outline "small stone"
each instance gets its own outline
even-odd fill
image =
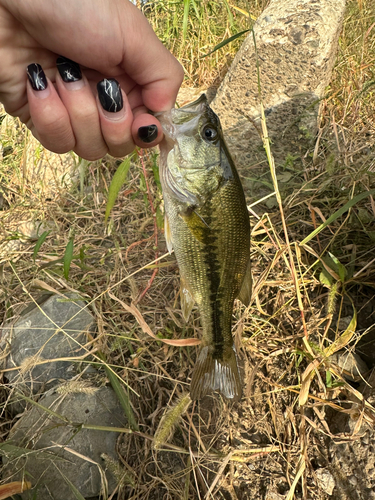
[[[330,360],[334,362],[341,370],[341,375],[346,379],[350,381],[356,381],[361,380],[368,371],[367,364],[363,361],[359,355],[353,352],[347,351],[340,351],[330,356]]]
[[[356,476],[353,475],[348,477],[348,480],[351,485],[356,486],[358,481]]]
[[[6,372],[6,378],[13,387],[35,394],[42,389],[48,389],[55,385],[62,379],[70,379],[76,375],[74,359],[86,353],[84,346],[87,341],[87,332],[92,331],[95,324],[93,316],[85,306],[85,302],[77,294],[69,293],[62,296],[57,295],[51,296],[37,307],[33,304],[31,310],[27,307],[13,326],[4,326],[2,330],[2,338],[10,347],[6,367],[10,369],[17,366],[17,369]],[[73,358],[72,361],[59,361],[58,358]],[[52,360],[44,364],[44,360]]]
[[[285,500],[285,495],[282,495],[274,491],[268,491],[266,495],[265,500]]]
[[[70,394],[64,396],[55,393],[39,400],[39,404],[61,416],[61,420],[39,407],[34,407],[22,416],[11,431],[9,438],[13,446],[18,447],[14,456],[11,449],[5,454],[3,477],[12,477],[13,481],[20,480],[26,476],[32,484],[32,489],[21,496],[25,500],[36,498],[40,500],[77,500],[70,481],[84,498],[98,497],[101,493],[105,475],[110,495],[118,484],[111,473],[104,471],[105,463],[102,457],[107,456],[117,462],[116,444],[118,436],[117,432],[79,428],[81,424],[111,427],[125,427],[126,423],[123,410],[113,390],[108,387],[102,387],[94,392]],[[20,455],[20,448],[26,448],[30,451]],[[69,422],[64,422],[64,417]]]
[[[335,487],[335,482],[334,478],[329,470],[324,468],[320,468],[315,471],[318,486],[326,493],[331,496]]]
[[[365,434],[362,438],[361,440],[363,445],[367,445],[366,446],[370,444],[370,439],[368,434]]]
[[[35,220],[37,221],[26,221],[21,223],[18,228],[18,232],[25,236],[26,238],[33,239],[37,239],[46,231],[52,231],[58,229],[55,223],[51,221],[41,221]]]

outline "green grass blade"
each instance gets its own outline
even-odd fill
[[[250,31],[250,29],[246,29],[246,30],[241,31],[230,37],[224,40],[215,46],[213,50],[206,54],[202,56],[200,56],[200,59],[204,58],[208,56],[228,44],[240,37],[244,34]]]
[[[126,179],[129,170],[131,165],[131,156],[125,159],[119,166],[116,171],[111,182],[108,193],[108,199],[106,207],[105,218],[105,222],[107,222],[109,216],[114,205],[119,192],[122,186]]]
[[[114,427],[102,426],[91,424],[79,424],[80,428],[82,429],[86,429],[99,431],[112,432],[123,433],[128,434],[132,434],[133,432],[131,429],[118,427]]]
[[[34,406],[49,414],[50,415],[59,419],[66,423],[69,423],[69,420],[65,417],[55,412],[49,408],[44,406],[21,393],[16,393],[18,398],[19,397],[28,402]]]
[[[112,387],[118,398],[121,405],[125,412],[131,431],[139,430],[139,428],[135,416],[130,403],[128,395],[125,391],[123,385],[120,381],[118,377],[113,371],[106,363],[104,354],[100,352],[96,353],[100,359],[104,362],[103,365],[104,369]]]
[[[51,231],[44,231],[37,241],[33,251],[33,258],[34,262],[39,250],[49,234],[50,234]]]
[[[196,15],[197,19],[200,24],[201,21],[201,16],[196,3],[194,0],[190,0]]]
[[[138,425],[136,421],[135,416],[130,403],[128,395],[125,391],[123,386],[114,372],[108,367],[104,365],[105,370],[112,387],[116,394],[122,407],[124,410],[129,423],[130,428],[134,431],[139,429]]]
[[[361,193],[350,200],[342,207],[333,214],[322,224],[317,228],[308,236],[299,244],[304,245],[306,244],[326,227],[346,212],[352,207],[359,202],[369,196],[375,194],[375,189],[373,189],[368,191]]]
[[[347,271],[344,265],[330,252],[328,252],[328,254],[334,263],[337,269],[337,271],[336,271],[339,276],[341,282],[344,283],[347,276]]]
[[[353,311],[353,316],[350,323],[346,329],[331,345],[324,349],[324,356],[328,357],[331,356],[338,351],[345,348],[349,343],[352,339],[355,334],[357,325],[357,312],[353,302],[351,300]]]
[[[330,371],[328,369],[326,372],[326,386],[327,388],[331,388],[332,386],[332,376]]]
[[[227,13],[230,26],[233,27],[234,23],[234,21],[232,13],[230,9],[230,7],[227,1],[228,0],[223,0],[223,4],[224,3],[227,10]]]
[[[85,499],[79,491],[63,472],[60,469],[59,471],[62,476],[64,480],[68,485],[76,499],[79,500],[85,500]]]
[[[73,252],[74,242],[73,238],[71,238],[68,243],[65,250],[63,261],[63,271],[65,279],[68,280],[69,273],[71,264],[73,257]]]
[[[184,7],[183,26],[183,39],[185,40],[187,32],[188,23],[189,15],[190,4],[190,0],[184,0]]]

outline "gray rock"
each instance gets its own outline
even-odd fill
[[[262,98],[276,166],[295,161],[297,157],[304,155],[313,142],[316,132],[320,101],[330,80],[345,8],[345,0],[272,0],[254,25],[261,79]],[[260,102],[258,91],[257,62],[252,33],[250,32],[235,58],[212,103],[213,109],[220,117],[227,143],[241,175],[245,190],[249,196],[255,195],[259,198],[265,183],[264,173],[268,167],[261,137]],[[263,174],[262,183],[253,181]]]
[[[319,488],[329,495],[332,495],[333,491],[335,487],[335,481],[333,476],[329,470],[324,468],[320,468],[315,471],[317,481]]]
[[[59,358],[74,358],[82,355],[88,351],[83,347],[87,341],[86,333],[94,328],[94,318],[88,309],[84,308],[85,302],[76,294],[68,293],[64,297],[56,295],[51,296],[38,307],[28,308],[22,313],[20,318],[14,325],[3,327],[2,336],[10,345],[10,352],[7,359],[6,368],[18,367],[6,373],[6,377],[11,385],[16,388],[28,392],[37,393],[42,389],[51,388],[61,379],[67,380],[76,375],[75,365],[73,361],[52,361]],[[44,364],[44,360],[53,360]]]
[[[330,465],[330,471],[334,477],[336,485],[332,497],[335,500],[370,500],[372,491],[373,494],[375,490],[375,471],[374,467],[375,459],[375,442],[373,426],[371,426],[366,435],[366,443],[361,439],[357,439],[347,442],[341,442],[337,443],[333,440],[329,443]]]
[[[7,442],[16,447],[29,450],[23,453],[15,448],[6,448],[5,459],[6,464],[3,471],[3,477],[13,481],[26,477],[32,484],[32,489],[21,496],[24,500],[33,499],[36,491],[38,500],[77,500],[69,481],[86,498],[98,496],[107,481],[109,494],[116,488],[116,482],[111,473],[104,471],[105,465],[101,455],[105,454],[117,462],[116,443],[119,433],[108,431],[100,431],[88,429],[79,429],[79,423],[110,427],[125,427],[126,423],[123,411],[113,390],[108,387],[103,387],[93,392],[62,395],[56,393],[41,399],[40,404],[72,422],[77,423],[73,426],[54,416],[39,407],[34,407],[22,417],[13,428]]]

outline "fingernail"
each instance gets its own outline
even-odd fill
[[[62,56],[59,56],[56,61],[57,68],[62,79],[65,83],[69,83],[76,82],[82,80],[82,73],[79,64],[69,59]]]
[[[46,90],[48,85],[46,77],[44,72],[41,66],[37,63],[33,63],[27,66],[27,72],[28,78],[32,87],[36,91],[41,91]]]
[[[123,100],[121,91],[119,83],[114,79],[104,79],[97,84],[97,88],[99,100],[104,110],[108,112],[115,113],[119,112],[123,107]]]
[[[148,126],[144,126],[139,128],[138,131],[138,136],[142,141],[146,143],[150,143],[154,141],[157,138],[158,134],[158,129],[156,125],[150,125]]]

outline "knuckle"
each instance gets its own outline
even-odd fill
[[[125,145],[124,145],[117,147],[112,145],[109,149],[109,154],[114,157],[118,158],[126,156],[131,153],[132,153],[135,147],[134,143],[131,144]]]
[[[58,154],[62,154],[72,150],[75,145],[75,141],[72,129],[69,120],[64,116],[60,116],[52,120],[45,119],[43,123],[39,123],[38,126],[35,126],[39,140],[46,148]]]
[[[91,110],[87,110],[84,106],[76,106],[72,112],[71,117],[72,121],[77,123],[81,126],[88,126],[91,128],[95,127],[99,129],[99,117],[98,113],[97,108]]]
[[[74,150],[75,153],[82,158],[88,161],[94,161],[98,160],[102,158],[108,153],[108,149],[104,146],[99,149],[97,148],[93,149],[80,147],[76,147]]]

